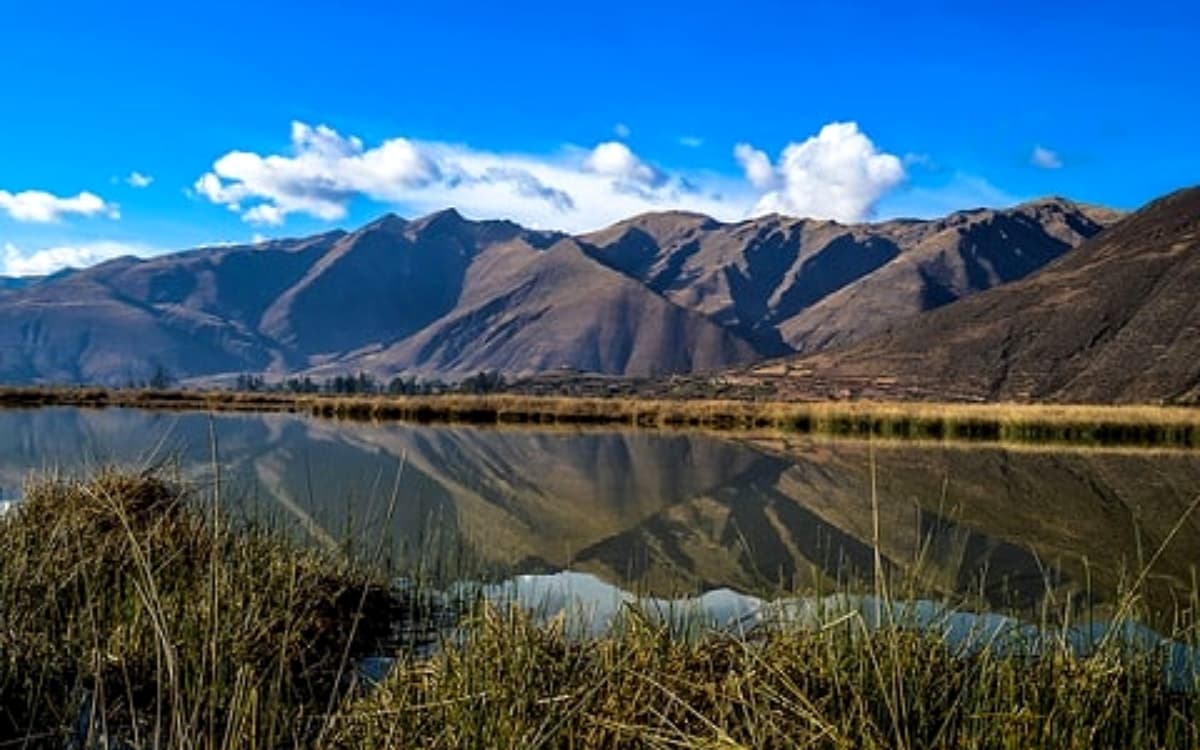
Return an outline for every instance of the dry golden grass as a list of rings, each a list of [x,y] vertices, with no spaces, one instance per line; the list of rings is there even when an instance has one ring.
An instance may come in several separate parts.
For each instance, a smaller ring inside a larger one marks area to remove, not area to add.
[[[82,388],[0,388],[0,407],[29,407],[58,405],[226,411],[289,411],[349,419],[490,424],[585,425],[624,425],[638,427],[690,427],[724,430],[785,430],[803,433],[912,439],[1194,447],[1200,444],[1200,408],[1145,405],[975,404],[865,401],[799,402],[716,400],[674,400],[454,394],[431,396],[358,395],[352,396],[216,391],[164,391]]]

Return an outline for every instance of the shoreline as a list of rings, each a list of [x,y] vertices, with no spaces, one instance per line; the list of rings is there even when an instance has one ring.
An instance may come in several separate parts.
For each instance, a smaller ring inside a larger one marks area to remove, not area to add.
[[[647,429],[704,429],[724,432],[773,430],[794,434],[955,442],[1200,448],[1200,408],[1133,405],[983,404],[912,402],[838,401],[804,402],[573,397],[551,396],[450,394],[426,396],[302,394],[252,392],[78,388],[0,387],[0,409],[60,406],[230,412],[283,412],[361,421],[521,426],[557,426],[631,427]]]
[[[0,388],[0,409],[49,407],[124,408],[218,412],[298,413],[335,419],[469,425],[634,427],[657,431],[663,428],[697,428],[721,432],[775,431],[816,436],[926,440],[945,443],[1135,445],[1151,448],[1200,448],[1200,408],[1069,404],[961,403],[845,401],[783,402],[779,401],[653,400],[649,398],[449,394],[432,396],[347,395],[201,390],[161,390],[85,388]]]

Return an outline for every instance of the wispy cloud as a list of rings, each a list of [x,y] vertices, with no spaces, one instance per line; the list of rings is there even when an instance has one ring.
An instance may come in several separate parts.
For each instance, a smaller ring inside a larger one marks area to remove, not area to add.
[[[143,189],[149,187],[154,181],[153,177],[134,170],[125,179],[126,184],[137,189]]]
[[[1063,168],[1063,161],[1058,153],[1050,149],[1037,144],[1031,153],[1030,160],[1031,164],[1040,168],[1053,170]]]
[[[0,276],[43,276],[68,268],[85,268],[116,257],[131,255],[143,256],[154,254],[153,249],[141,245],[103,241],[92,243],[48,247],[26,252],[21,250],[12,243],[6,243],[0,253]]]
[[[613,131],[616,136],[621,139],[628,139],[632,133],[631,129],[626,123],[617,123],[614,127]]]
[[[1005,208],[1019,203],[1024,199],[990,183],[987,179],[959,172],[953,174],[938,184],[922,186],[907,185],[881,201],[878,207],[878,213],[882,218],[895,217],[921,218],[926,219],[940,217],[956,211],[978,208]]]
[[[60,197],[45,191],[37,190],[28,190],[16,193],[0,189],[0,209],[16,221],[35,223],[52,223],[60,220],[65,216],[71,215],[88,216],[105,215],[116,220],[120,215],[118,205],[107,202],[92,192],[83,192],[71,197]]]
[[[690,148],[701,148],[704,144],[704,138],[689,135],[680,137],[679,140],[680,145]]]

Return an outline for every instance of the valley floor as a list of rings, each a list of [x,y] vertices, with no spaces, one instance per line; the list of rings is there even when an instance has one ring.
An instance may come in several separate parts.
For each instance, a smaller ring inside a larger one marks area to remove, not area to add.
[[[693,428],[739,431],[775,430],[816,435],[1013,443],[1050,443],[1188,448],[1200,447],[1200,408],[1140,405],[995,404],[857,401],[783,401],[743,399],[668,398],[532,395],[516,393],[414,396],[306,394],[196,390],[0,387],[0,408],[59,406],[228,411],[288,411],[335,418],[430,423],[442,422],[487,425],[579,425],[651,428]]]

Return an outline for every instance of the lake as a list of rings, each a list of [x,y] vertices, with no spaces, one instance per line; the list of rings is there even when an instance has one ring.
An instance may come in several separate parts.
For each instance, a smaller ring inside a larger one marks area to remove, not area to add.
[[[761,595],[872,585],[877,527],[881,567],[911,581],[925,593],[962,593],[998,607],[1034,607],[1048,596],[1104,604],[1156,556],[1147,580],[1156,598],[1191,591],[1200,553],[1200,517],[1181,518],[1200,490],[1200,453],[1074,450],[837,441],[773,435],[734,436],[684,432],[509,429],[346,422],[286,414],[218,414],[105,409],[46,408],[0,411],[0,501],[18,498],[27,475],[48,469],[78,474],[107,463],[137,466],[167,464],[211,488],[216,447],[224,505],[279,521],[316,544],[379,551],[389,559],[450,555],[462,563],[502,574],[548,574],[569,570],[623,590],[662,597],[724,588]]]

